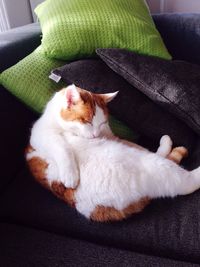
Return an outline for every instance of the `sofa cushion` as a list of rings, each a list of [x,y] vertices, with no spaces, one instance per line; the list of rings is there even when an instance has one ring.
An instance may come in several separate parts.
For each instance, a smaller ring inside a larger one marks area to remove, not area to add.
[[[31,124],[37,118],[36,114],[28,109],[13,96],[4,88],[0,85],[0,119],[2,127],[1,133],[0,144],[0,160],[1,164],[0,181],[0,192],[5,191],[7,187],[15,176],[15,174],[19,172],[24,162],[24,156],[23,158],[24,149],[27,144],[29,137]]]
[[[49,57],[70,60],[93,56],[97,47],[106,48],[110,47],[121,48],[125,48],[142,53],[148,54],[168,59],[171,58],[154,24],[144,0],[95,0],[56,0],[58,1],[51,0],[41,3],[35,10],[40,22],[43,34],[42,45],[43,52]]]
[[[72,208],[68,207],[65,203],[58,199],[45,189],[35,182],[27,170],[25,168],[20,171],[5,193],[0,195],[0,203],[4,203],[0,207],[0,221],[14,224],[18,224],[63,236],[63,237],[79,239],[98,244],[102,246],[109,246],[149,255],[199,263],[200,261],[200,249],[199,230],[200,216],[198,212],[200,204],[200,191],[190,195],[173,199],[166,199],[154,200],[142,213],[135,215],[124,221],[113,223],[98,223],[89,221],[79,214]]]
[[[200,17],[198,13],[184,13],[186,14],[180,13],[169,13],[167,14],[154,14],[153,18],[157,28],[161,35],[167,48],[171,54],[174,59],[179,60],[183,60],[200,65],[200,55],[199,51],[200,43]]]
[[[33,23],[28,25],[12,29],[8,31],[2,32],[0,32],[0,56],[1,60],[0,65],[0,73],[4,70],[10,67],[15,64],[33,51],[36,47],[40,45],[41,41],[41,34],[40,27],[38,23]]]
[[[139,267],[161,265],[165,267],[172,266],[177,267],[181,265],[183,267],[197,266],[189,263],[172,260],[159,257],[144,255],[137,253],[95,244],[80,240],[73,239],[68,237],[62,236],[47,232],[30,228],[10,224],[0,223],[0,248],[1,252],[0,257],[1,266],[10,266],[14,267],[21,266],[44,266],[53,267],[57,266],[62,267],[71,266],[77,267],[100,266],[108,266],[112,267],[119,266],[125,267],[126,266],[133,266],[137,265]]]
[[[49,76],[51,69],[61,66],[64,62],[54,59],[50,59],[44,56],[41,52],[40,46],[35,51],[10,68],[6,70],[0,74],[0,83],[23,102],[37,112],[41,112],[53,93],[60,88],[62,88],[63,84],[57,84],[50,80]]]
[[[200,135],[200,116],[199,118],[200,110],[200,66],[183,61],[175,61],[177,60],[170,61],[161,59],[154,57],[141,55],[122,49],[98,49],[97,52],[100,57],[106,62],[109,67],[124,78],[130,83],[156,103],[179,118]]]

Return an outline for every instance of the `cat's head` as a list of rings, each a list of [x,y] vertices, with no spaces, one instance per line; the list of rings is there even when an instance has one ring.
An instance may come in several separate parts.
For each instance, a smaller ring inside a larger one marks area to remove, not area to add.
[[[87,138],[94,138],[106,135],[110,133],[110,129],[108,123],[108,114],[107,103],[111,101],[117,94],[117,92],[106,94],[95,94],[79,88],[74,85],[71,85],[63,89],[56,94],[59,101],[60,110],[59,111],[59,122],[64,130],[69,132],[75,135]]]

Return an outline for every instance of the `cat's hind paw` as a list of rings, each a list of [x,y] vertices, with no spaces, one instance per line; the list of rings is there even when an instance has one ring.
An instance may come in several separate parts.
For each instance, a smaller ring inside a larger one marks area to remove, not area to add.
[[[188,151],[185,147],[181,146],[183,147],[177,147],[173,148],[171,152],[168,156],[168,160],[169,159],[177,163],[178,164],[180,163],[182,159],[188,156]]]
[[[167,157],[171,151],[172,150],[172,146],[173,144],[171,138],[167,135],[165,135],[161,137],[160,141],[160,145],[156,153],[161,156],[163,157]]]

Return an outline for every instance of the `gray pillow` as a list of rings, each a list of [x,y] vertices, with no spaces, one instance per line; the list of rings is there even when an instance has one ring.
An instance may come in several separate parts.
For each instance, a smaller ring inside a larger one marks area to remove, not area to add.
[[[124,78],[131,84],[159,105],[179,118],[183,121],[198,134],[200,134],[200,66],[182,61],[170,61],[148,56],[141,55],[122,49],[98,49],[97,53],[106,64],[113,70]]]

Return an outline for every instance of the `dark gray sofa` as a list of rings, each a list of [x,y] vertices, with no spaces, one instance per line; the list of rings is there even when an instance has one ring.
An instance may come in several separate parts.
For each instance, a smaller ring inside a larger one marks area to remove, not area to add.
[[[64,203],[56,198],[33,180],[25,164],[23,152],[28,141],[30,128],[33,122],[38,116],[15,98],[4,88],[0,85],[0,119],[1,123],[0,146],[0,160],[1,164],[0,183],[0,266],[92,266],[200,266],[200,192],[184,197],[179,197],[175,199],[162,199],[154,201],[140,214],[133,216],[125,221],[115,223],[101,224],[88,221]],[[165,14],[154,16],[155,23],[174,59],[186,60],[200,65],[200,15],[188,14]],[[26,56],[40,44],[41,34],[39,25],[34,24],[16,29],[0,35],[0,71],[4,70]]]

